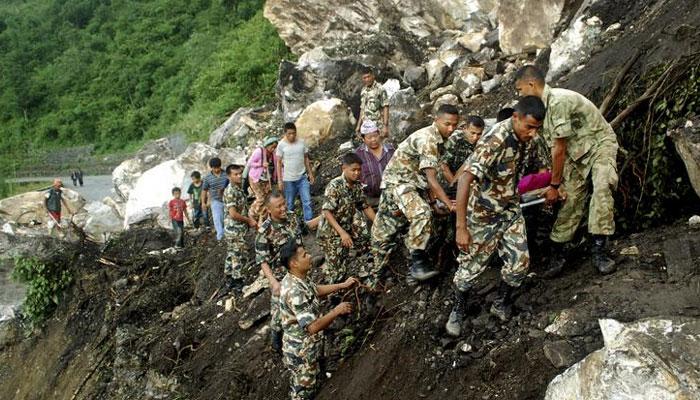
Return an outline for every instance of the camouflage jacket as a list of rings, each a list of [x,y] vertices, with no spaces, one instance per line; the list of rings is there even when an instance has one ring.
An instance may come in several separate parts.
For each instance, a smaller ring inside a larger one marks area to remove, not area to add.
[[[284,270],[279,263],[279,249],[289,240],[295,240],[299,246],[302,244],[301,233],[299,228],[297,216],[293,212],[288,212],[286,221],[274,221],[269,217],[259,226],[255,241],[256,258],[255,259],[256,265],[260,266],[263,262],[267,262],[273,270],[276,277],[280,278]]]
[[[454,174],[461,166],[462,166],[474,149],[474,144],[471,144],[466,138],[463,130],[457,130],[445,141],[444,152],[439,162],[446,164]]]
[[[351,186],[342,174],[331,180],[326,187],[324,195],[324,201],[322,205],[322,210],[327,210],[331,212],[338,223],[345,231],[350,232],[353,222],[353,218],[355,214],[369,207],[365,195],[359,182]],[[317,237],[329,237],[337,234],[331,225],[327,222],[325,218],[322,218],[317,233]]]
[[[610,146],[617,148],[617,138],[612,128],[594,104],[584,96],[571,90],[556,88],[545,85],[542,99],[546,107],[547,111],[542,130],[542,134],[549,147],[553,147],[553,140],[559,138],[567,138],[566,154],[569,161],[583,165],[588,165],[600,148]]]
[[[435,124],[432,124],[413,133],[398,146],[392,158],[389,162],[383,174],[381,187],[404,185],[418,189],[427,189],[427,180],[423,172],[424,169],[429,168],[438,169],[438,162],[444,151],[444,141]]]
[[[382,85],[375,81],[370,87],[363,87],[361,91],[361,114],[364,119],[368,119],[374,121],[379,127],[383,126],[382,108],[389,106],[388,97],[384,88]]]
[[[280,316],[284,337],[287,347],[291,344],[299,349],[305,340],[318,341],[323,337],[321,332],[311,335],[306,330],[311,323],[321,317],[320,304],[315,284],[307,279],[302,279],[291,274],[287,273],[281,281],[280,298]]]
[[[242,188],[238,185],[231,183],[226,188],[223,193],[224,211],[225,215],[224,224],[226,233],[239,234],[245,234],[248,229],[248,224],[235,220],[229,216],[229,209],[233,208],[240,214],[244,216],[248,216],[248,205],[247,198]]]
[[[490,219],[507,218],[512,217],[512,212],[519,212],[519,197],[517,191],[517,184],[525,155],[530,149],[531,143],[520,142],[513,130],[512,120],[508,119],[497,124],[477,142],[474,151],[467,161],[467,170],[479,181],[473,183],[468,207],[469,207],[468,215],[472,214],[476,217],[485,216]]]

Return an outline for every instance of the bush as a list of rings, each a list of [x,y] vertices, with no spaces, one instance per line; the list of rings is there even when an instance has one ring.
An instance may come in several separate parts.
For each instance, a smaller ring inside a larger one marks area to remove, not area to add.
[[[53,312],[60,301],[65,290],[71,285],[73,278],[71,271],[64,269],[63,265],[51,264],[46,264],[35,258],[31,257],[27,258],[16,258],[12,278],[17,281],[27,285],[27,295],[22,307],[24,313],[34,325],[44,322]]]

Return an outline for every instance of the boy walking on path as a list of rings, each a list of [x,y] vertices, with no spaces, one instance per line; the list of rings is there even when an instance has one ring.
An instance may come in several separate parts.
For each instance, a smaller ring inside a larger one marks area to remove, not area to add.
[[[172,189],[173,200],[172,198],[168,204],[169,214],[175,234],[175,247],[184,247],[184,220],[187,219],[189,223],[189,217],[187,213],[187,205],[185,201],[181,199],[181,190],[178,186]]]
[[[284,363],[290,371],[290,399],[295,400],[304,400],[313,399],[317,386],[317,378],[320,372],[319,360],[323,345],[323,331],[338,317],[352,312],[352,305],[346,302],[340,303],[327,314],[321,315],[320,299],[328,295],[351,287],[358,282],[356,278],[349,278],[343,283],[331,285],[316,285],[308,279],[308,274],[312,266],[311,257],[304,248],[291,241],[281,248],[281,263],[288,271],[282,280],[280,292],[280,319],[284,331],[283,342]]]
[[[215,227],[217,240],[223,239],[224,235],[224,216],[223,191],[228,181],[221,167],[221,160],[215,156],[209,162],[211,171],[204,179],[202,187],[202,210],[211,207],[213,223]]]
[[[326,282],[332,283],[341,281],[352,273],[348,269],[348,259],[350,250],[354,249],[357,256],[368,253],[370,236],[367,220],[374,221],[375,215],[362,190],[360,181],[362,161],[354,152],[343,155],[342,164],[342,174],[329,182],[325,189],[324,200],[322,207],[322,218],[317,233],[318,243],[325,255],[325,264],[324,271],[326,278]],[[356,273],[360,271],[351,271]]]
[[[517,185],[520,166],[527,152],[529,143],[543,123],[545,111],[542,101],[535,96],[527,96],[517,103],[513,117],[494,126],[479,142],[467,162],[465,173],[460,179],[457,191],[456,242],[460,252],[457,258],[459,265],[454,277],[455,297],[453,308],[446,326],[447,334],[459,336],[467,302],[466,298],[472,282],[487,268],[489,256],[496,250],[504,263],[501,271],[502,280],[498,291],[498,295],[491,308],[491,313],[504,320],[508,318],[510,306],[510,295],[513,287],[519,287],[526,276],[529,266],[529,257],[525,224],[519,204]]]
[[[227,247],[227,256],[225,260],[224,271],[226,278],[226,286],[228,290],[241,288],[243,283],[242,269],[247,263],[249,259],[249,246],[246,242],[246,234],[249,228],[256,228],[257,224],[255,220],[248,216],[248,210],[247,197],[244,192],[242,186],[242,178],[243,166],[237,165],[229,165],[226,169],[226,173],[229,180],[229,184],[224,191],[223,197],[226,211],[225,222],[225,236]]]
[[[51,237],[53,234],[54,227],[58,226],[59,230],[62,229],[60,224],[61,220],[62,205],[64,205],[68,211],[68,212],[72,214],[72,212],[65,201],[62,197],[62,190],[63,184],[60,179],[55,178],[52,187],[45,193],[45,206],[48,212],[49,217],[47,225],[48,227],[48,233]]]
[[[296,126],[292,123],[286,123],[284,126],[284,137],[279,143],[276,150],[277,163],[276,170],[278,177],[278,188],[285,196],[287,208],[290,212],[294,210],[294,204],[297,194],[301,199],[304,222],[312,229],[315,228],[313,220],[313,214],[310,190],[310,185],[315,182],[315,178],[311,169],[308,153],[308,149],[302,139],[297,138],[297,133]]]
[[[194,228],[199,228],[201,223],[202,225],[209,227],[209,222],[207,210],[202,208],[202,187],[203,185],[200,171],[194,171],[191,175],[192,182],[187,191],[190,197],[193,214],[192,219]]]
[[[298,221],[294,213],[287,211],[285,200],[280,193],[271,193],[266,200],[266,206],[269,212],[268,217],[258,228],[255,242],[256,260],[256,265],[260,266],[263,273],[268,280],[271,292],[271,312],[270,316],[271,342],[273,349],[281,351],[282,330],[279,311],[280,282],[284,275],[284,269],[280,262],[280,248],[289,241],[302,245],[301,233]]]

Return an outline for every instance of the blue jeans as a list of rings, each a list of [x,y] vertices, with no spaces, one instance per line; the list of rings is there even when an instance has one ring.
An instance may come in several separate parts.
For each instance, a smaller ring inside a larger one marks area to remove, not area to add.
[[[313,214],[310,191],[310,184],[306,174],[304,174],[298,181],[284,181],[284,193],[288,210],[293,211],[295,198],[299,194],[301,201],[304,221],[307,222],[313,219]]]
[[[175,246],[178,247],[184,247],[184,222],[182,221],[171,220],[173,229],[175,234]]]
[[[216,239],[219,240],[223,239],[224,235],[224,205],[222,201],[211,199],[211,206],[212,218],[216,233]]]
[[[206,209],[202,209],[201,207],[197,208],[193,208],[193,224],[194,228],[199,228],[200,224],[201,225],[208,227],[210,225],[209,222],[208,213]]]

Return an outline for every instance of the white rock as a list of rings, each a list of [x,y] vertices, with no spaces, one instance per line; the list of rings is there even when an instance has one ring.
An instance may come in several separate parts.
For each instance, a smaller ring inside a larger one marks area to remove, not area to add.
[[[333,98],[314,102],[306,108],[299,117],[296,122],[298,134],[311,149],[333,137],[340,135],[345,135],[352,131],[353,126],[347,104],[344,101],[337,98]]]
[[[640,252],[637,246],[632,246],[625,248],[620,251],[620,255],[631,256],[639,256]]]
[[[387,95],[387,98],[390,98],[401,89],[400,83],[398,79],[388,79],[383,85],[383,87]]]
[[[135,183],[143,172],[166,160],[176,157],[174,146],[168,138],[162,138],[160,139],[148,142],[136,153],[134,157],[126,160],[114,169],[112,173],[112,182],[116,192],[122,199],[126,200]]]
[[[488,32],[487,28],[477,32],[466,33],[462,35],[457,38],[457,42],[463,47],[474,53],[478,52],[481,48],[482,45],[486,42],[485,37]]]
[[[694,215],[690,217],[688,221],[689,226],[692,227],[697,228],[695,227],[700,227],[700,216],[696,215]]]
[[[119,232],[123,230],[123,220],[117,212],[111,207],[101,202],[90,202],[84,207],[87,212],[87,217],[84,223],[81,227],[87,236],[93,240],[99,242],[106,242],[112,234]]]
[[[250,108],[240,108],[235,112],[222,124],[209,135],[209,145],[216,148],[222,147],[226,145],[230,142],[237,142],[250,135],[254,131],[252,127],[245,123],[249,121],[248,119],[243,119],[243,117],[251,113],[254,110]]]
[[[46,191],[31,191],[0,200],[0,213],[5,221],[17,224],[28,224],[34,221],[45,224],[50,220],[45,205],[45,197]],[[62,190],[62,197],[68,207],[66,210],[66,205],[62,205],[62,220],[66,220],[70,219],[73,213],[77,213],[82,209],[86,202],[78,192],[64,187]]]
[[[550,46],[555,28],[561,17],[566,0],[501,0],[498,8],[499,36],[500,47],[505,54],[515,54]]]
[[[441,105],[446,104],[457,106],[459,105],[459,99],[456,95],[452,94],[447,94],[440,96],[435,102],[433,106],[433,113],[434,113],[438,110]]]
[[[547,75],[547,81],[554,80],[586,61],[587,61],[600,35],[602,22],[598,17],[593,17],[586,19],[582,15],[552,43],[549,61],[549,69]]]
[[[483,93],[489,93],[494,90],[501,86],[503,80],[503,76],[501,75],[497,75],[492,78],[493,79],[483,81],[481,82]]]
[[[354,149],[354,145],[352,141],[346,141],[340,145],[338,149],[338,153],[345,153],[350,152]]]
[[[464,87],[465,87],[463,91],[461,91],[460,96],[463,102],[467,102],[467,100],[476,94],[482,92],[481,80],[476,75],[470,74],[463,80]]]
[[[434,88],[440,86],[446,75],[449,69],[449,68],[444,62],[439,59],[432,59],[425,64],[429,86]]]
[[[436,89],[430,93],[429,97],[431,100],[435,100],[441,97],[446,94],[453,94],[455,95],[459,93],[455,88],[453,84]]]

